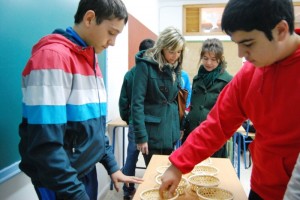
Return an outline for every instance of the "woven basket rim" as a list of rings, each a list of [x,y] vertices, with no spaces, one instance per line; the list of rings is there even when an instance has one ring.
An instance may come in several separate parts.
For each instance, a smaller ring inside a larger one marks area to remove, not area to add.
[[[226,189],[217,187],[201,187],[203,188],[198,188],[196,192],[198,197],[204,200],[212,200],[217,199],[228,200],[232,200],[234,198],[233,193]],[[208,190],[212,191],[212,190],[216,191],[217,190],[221,192],[223,192],[229,195],[229,197],[224,197],[224,195],[221,197],[222,196],[212,197],[213,198],[205,196],[201,194],[200,193],[201,190]]]
[[[188,178],[188,182],[192,185],[194,185],[202,187],[211,187],[218,186],[220,183],[220,179],[214,176],[210,175],[194,174],[196,175],[193,175]],[[197,182],[193,181],[193,178],[195,178],[196,177],[200,177],[212,179],[216,180],[213,182],[215,183],[208,183],[204,184],[196,183]]]
[[[213,166],[207,165],[196,165],[191,172],[196,175],[197,174],[209,175],[213,175],[213,176],[219,173],[219,169]],[[210,170],[211,171],[198,170],[196,169],[201,169],[201,168],[205,169],[205,168]]]
[[[149,192],[150,192],[154,193],[152,192],[158,193],[159,188],[152,188],[144,190],[140,193],[140,198],[143,200],[147,200],[149,197],[148,198],[143,196],[144,195]],[[173,200],[177,199],[179,195],[177,191],[175,191],[175,194],[172,198],[166,199],[163,200]]]

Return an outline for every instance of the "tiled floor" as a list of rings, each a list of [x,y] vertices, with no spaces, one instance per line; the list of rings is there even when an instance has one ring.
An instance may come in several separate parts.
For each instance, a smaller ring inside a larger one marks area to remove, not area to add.
[[[240,170],[240,180],[242,184],[247,195],[248,196],[250,189],[250,176],[252,168],[252,165],[250,168],[246,169],[245,168],[243,157],[242,155],[241,157]],[[122,184],[120,184],[120,190],[121,191],[117,192],[114,190],[109,190],[104,200],[122,200],[123,198]],[[144,171],[146,170],[142,169],[136,169],[136,176],[141,177],[143,177]],[[141,154],[140,154],[138,162],[138,166],[145,166],[143,158]]]

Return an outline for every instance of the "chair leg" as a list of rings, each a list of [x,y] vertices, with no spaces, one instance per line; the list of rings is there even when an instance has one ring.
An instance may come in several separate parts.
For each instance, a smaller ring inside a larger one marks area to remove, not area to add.
[[[233,153],[232,160],[232,165],[233,163],[234,169],[235,167],[237,171],[237,175],[239,179],[240,177],[240,159],[241,141],[240,134],[236,132],[233,137],[233,146],[232,155]],[[235,154],[237,154],[237,166],[234,166],[235,164],[235,158],[236,160]],[[237,145],[237,150],[236,147],[236,143]]]
[[[242,135],[243,139],[243,151],[244,163],[245,169],[247,169],[246,165],[247,167],[246,153],[247,155],[246,145],[247,141],[246,143],[246,138],[243,136]]]
[[[232,144],[232,157],[231,161],[233,166],[234,166],[234,159],[235,161],[234,157],[235,158],[234,154],[235,156],[235,152],[236,138],[236,132],[233,136],[232,141],[233,139]]]
[[[248,166],[245,161],[245,169],[246,169],[250,168],[252,160],[251,162],[251,155],[249,150],[248,149],[249,153],[249,157],[248,155],[249,159],[249,160],[248,163],[249,161]],[[245,143],[249,144],[252,142],[247,142]],[[245,158],[246,160],[246,157]]]
[[[241,138],[239,132],[238,135],[238,178],[240,178],[240,158],[241,144]]]

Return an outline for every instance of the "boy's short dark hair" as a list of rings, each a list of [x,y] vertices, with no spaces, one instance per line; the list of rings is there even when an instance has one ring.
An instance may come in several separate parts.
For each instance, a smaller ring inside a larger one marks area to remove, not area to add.
[[[144,50],[146,50],[153,47],[155,43],[155,41],[151,39],[145,39],[140,43],[139,47],[139,51]]]
[[[77,11],[74,17],[75,19],[75,24],[79,24],[82,21],[85,14],[88,10],[92,10],[95,12],[96,18],[96,22],[97,24],[101,24],[103,20],[110,20],[116,18],[121,19],[119,20],[124,19],[125,24],[126,24],[128,19],[128,15],[127,10],[124,4],[121,0],[80,0]]]
[[[292,0],[229,0],[224,10],[221,23],[222,29],[226,34],[230,35],[234,32],[239,30],[242,31],[247,31],[258,30],[264,32],[266,36],[270,41],[273,39],[271,31],[281,20],[286,20],[289,26],[289,31],[291,35],[294,30],[294,11],[293,4]]]

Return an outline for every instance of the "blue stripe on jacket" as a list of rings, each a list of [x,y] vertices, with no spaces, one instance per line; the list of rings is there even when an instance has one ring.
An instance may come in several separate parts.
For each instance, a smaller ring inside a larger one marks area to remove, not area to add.
[[[106,103],[92,103],[81,105],[74,105],[58,106],[60,105],[55,106],[51,105],[52,106],[46,105],[28,106],[23,103],[23,117],[28,119],[28,124],[62,124],[68,121],[84,121],[106,115],[107,105]]]

